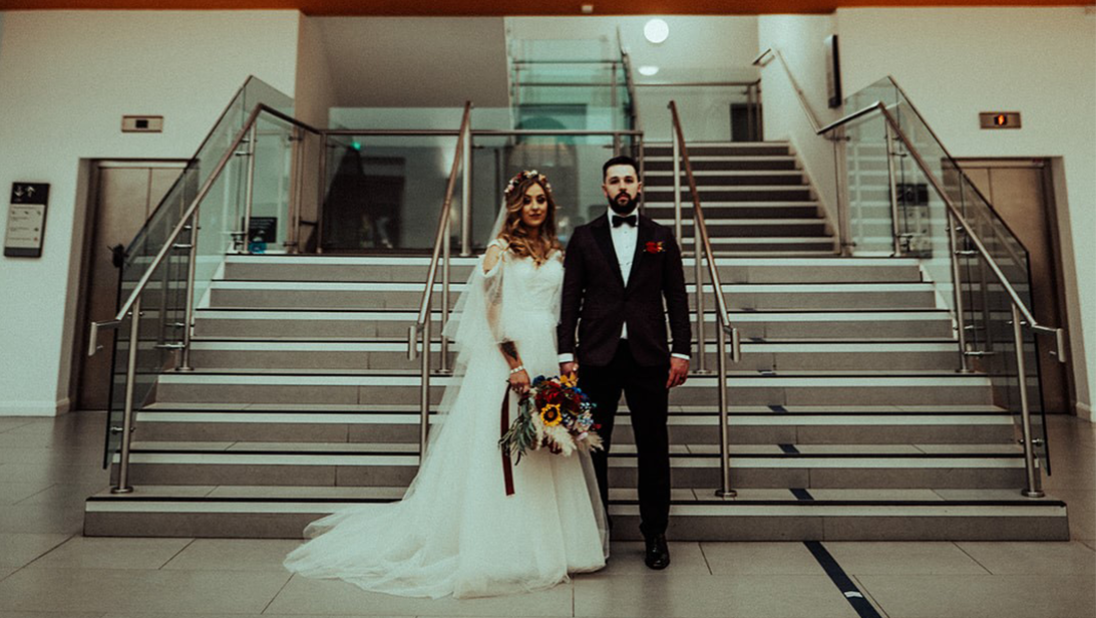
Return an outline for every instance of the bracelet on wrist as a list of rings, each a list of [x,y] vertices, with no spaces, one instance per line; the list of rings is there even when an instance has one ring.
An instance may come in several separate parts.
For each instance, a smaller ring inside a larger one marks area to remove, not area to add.
[[[524,365],[518,365],[520,366],[514,368],[509,371],[511,375],[515,374],[519,372],[525,371],[525,369]]]

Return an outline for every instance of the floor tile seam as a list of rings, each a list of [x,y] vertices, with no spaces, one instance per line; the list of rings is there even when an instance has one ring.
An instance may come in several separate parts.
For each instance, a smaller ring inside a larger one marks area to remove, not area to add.
[[[32,499],[49,490],[57,486],[61,485],[61,483],[51,482],[48,486],[37,492],[29,496],[27,496],[11,504],[11,506],[18,506],[27,501]]]
[[[714,571],[710,562],[704,550],[704,542],[697,542],[701,555],[704,560],[709,573],[709,575],[714,575]]]
[[[967,556],[990,575],[998,575],[995,573],[964,548],[956,541],[951,541],[950,544],[956,547],[960,551]]]
[[[56,544],[49,549],[22,566],[20,570],[25,569],[37,562],[41,560],[61,547],[67,544],[75,538],[81,535],[77,533],[70,533],[66,539]]]
[[[176,552],[155,570],[161,571],[168,570],[166,567],[188,548],[196,542],[197,538],[191,538],[185,545]]]
[[[260,615],[266,614],[275,601],[297,575],[296,573],[291,573],[276,593],[271,598],[260,613]]]

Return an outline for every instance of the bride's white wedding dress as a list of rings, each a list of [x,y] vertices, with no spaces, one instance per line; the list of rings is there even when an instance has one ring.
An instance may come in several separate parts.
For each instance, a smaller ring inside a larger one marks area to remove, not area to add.
[[[485,275],[479,262],[468,286],[480,286],[484,294],[466,292],[456,340],[462,351],[457,366],[463,377],[446,391],[443,426],[435,425],[425,460],[404,499],[397,503],[352,507],[318,520],[305,529],[306,536],[315,538],[290,553],[284,563],[289,570],[310,577],[342,579],[370,591],[417,597],[469,597],[495,595],[544,589],[568,580],[568,574],[594,571],[604,567],[608,549],[604,515],[588,454],[565,457],[541,449],[528,454],[513,469],[514,495],[506,495],[500,447],[500,410],[510,371],[498,347],[498,341],[513,340],[530,377],[558,375],[555,333],[558,317],[563,268],[559,252],[539,267],[529,258],[519,258],[505,250],[497,265]],[[515,418],[515,397],[511,397],[510,419]]]

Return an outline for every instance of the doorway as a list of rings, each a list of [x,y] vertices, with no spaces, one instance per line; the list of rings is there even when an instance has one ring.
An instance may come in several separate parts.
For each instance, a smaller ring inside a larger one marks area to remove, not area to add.
[[[93,321],[111,320],[117,310],[119,299],[119,272],[113,262],[113,248],[119,245],[128,246],[178,178],[185,167],[187,161],[163,160],[122,161],[103,160],[91,162],[89,191],[82,250],[76,330],[78,340],[73,359],[75,410],[106,410],[109,406],[112,354],[100,353],[93,357],[87,357],[89,331],[86,325]]]
[[[961,159],[958,164],[1029,252],[1032,308],[1036,321],[1047,326],[1063,327],[1068,324],[1065,301],[1061,251],[1049,161],[1044,159]],[[1050,354],[1054,346],[1040,336],[1036,341],[1043,409],[1048,413],[1072,413],[1070,402],[1074,402],[1072,376],[1067,366]]]

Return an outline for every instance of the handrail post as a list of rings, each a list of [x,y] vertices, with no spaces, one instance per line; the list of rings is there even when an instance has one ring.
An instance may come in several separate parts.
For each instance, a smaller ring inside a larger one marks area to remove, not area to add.
[[[292,254],[300,254],[300,234],[303,188],[303,181],[304,159],[306,152],[306,142],[305,131],[299,127],[294,127],[293,148],[294,165],[293,170],[293,180],[291,184],[293,192],[289,217],[292,228],[292,234],[287,234],[288,251]]]
[[[248,139],[248,146],[247,150],[248,164],[245,189],[245,209],[242,224],[242,229],[244,240],[244,253],[251,254],[250,222],[252,214],[255,170],[255,151],[257,136],[257,119],[251,127]]]
[[[123,494],[132,493],[133,489],[129,484],[129,462],[132,440],[136,367],[139,345],[140,322],[142,298],[138,297],[132,305],[129,346],[127,357],[126,379],[122,436],[118,478],[118,484],[110,491],[115,494]]]
[[[901,244],[900,240],[901,234],[898,203],[896,171],[893,157],[898,154],[893,150],[894,144],[893,130],[888,122],[884,121],[885,133],[885,153],[887,160],[890,206],[891,210],[893,257],[901,257]]]
[[[682,223],[681,179],[680,181],[681,169],[680,163],[681,157],[681,152],[676,125],[672,127],[673,179],[674,205],[674,233],[679,245],[683,245]]]
[[[194,287],[196,278],[196,264],[199,228],[200,207],[192,214],[191,223],[190,246],[187,265],[186,302],[183,329],[183,345],[180,364],[177,370],[185,372],[194,371],[191,362],[191,342],[196,300]]]
[[[431,318],[428,305],[427,319],[422,328],[423,338],[422,336],[423,346],[421,353],[421,379],[420,404],[420,465],[426,452],[429,424],[430,388],[430,377],[431,355],[430,349],[431,333]],[[427,281],[428,294],[433,286],[433,281]]]
[[[962,290],[961,269],[958,261],[960,256],[957,232],[957,220],[949,210],[947,219],[949,243],[949,249],[954,301],[957,325],[957,334],[960,356],[960,364],[959,373],[970,373],[968,358],[967,340],[965,324],[965,315],[964,302]]]
[[[460,257],[468,257],[472,255],[472,142],[470,116],[464,124],[464,130],[462,144],[462,150],[460,154],[462,165],[462,191],[460,221],[460,232],[461,236]],[[447,249],[446,256],[447,261],[450,254]],[[448,312],[448,303],[444,309]]]
[[[720,430],[721,486],[716,492],[717,496],[723,498],[733,498],[737,496],[737,492],[731,488],[730,475],[729,442],[729,412],[727,390],[727,372],[726,361],[727,329],[722,325],[723,320],[717,320],[717,342],[718,393]]]
[[[706,366],[706,330],[704,318],[704,309],[703,274],[702,261],[705,253],[699,228],[701,221],[694,219],[694,274],[696,299],[695,304],[696,325],[698,342],[697,349],[697,363],[696,372],[700,374],[708,373]],[[720,294],[721,290],[714,289],[714,294]],[[713,280],[713,289],[715,285]]]
[[[1026,372],[1023,345],[1022,320],[1019,309],[1015,303],[1011,303],[1014,346],[1016,358],[1017,378],[1019,388],[1021,411],[1021,419],[1026,478],[1026,488],[1021,492],[1024,496],[1032,498],[1040,498],[1046,496],[1040,486],[1040,480],[1036,469],[1035,458],[1028,393],[1026,381]]]
[[[448,319],[450,304],[451,253],[451,218],[447,218],[443,242],[442,258],[443,262],[442,269],[441,328],[439,369],[440,373],[450,373],[448,358],[449,341],[445,335],[445,329]],[[424,345],[428,351],[431,341],[425,341]]]
[[[325,209],[327,162],[328,150],[328,132],[322,131],[319,136],[318,177],[317,188],[318,194],[315,237],[316,235],[316,254],[323,254],[323,237],[325,225]]]

